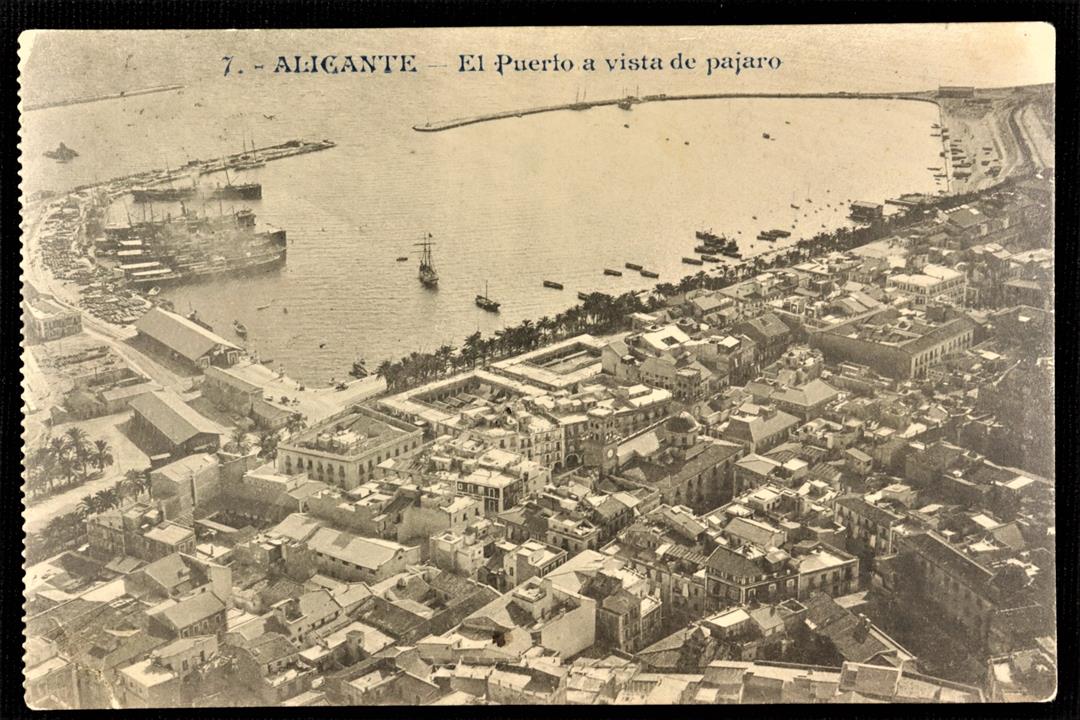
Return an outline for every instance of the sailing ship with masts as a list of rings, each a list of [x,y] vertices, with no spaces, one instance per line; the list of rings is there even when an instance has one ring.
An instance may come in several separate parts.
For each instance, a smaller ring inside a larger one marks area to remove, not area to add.
[[[422,248],[418,274],[418,278],[423,286],[430,288],[438,287],[439,277],[434,265],[431,250],[431,246],[435,243],[431,240],[432,236],[429,232],[427,236],[422,242],[414,244]]]
[[[254,200],[261,199],[261,183],[254,182],[242,183],[233,183],[229,175],[227,166],[223,166],[226,181],[226,185],[215,189],[211,196],[216,199],[239,199]]]
[[[584,92],[578,92],[575,96],[575,102],[569,105],[571,110],[581,111],[590,109],[592,105],[586,101],[586,96],[587,90]]]
[[[485,284],[485,289],[483,294],[476,295],[475,300],[475,304],[482,309],[489,312],[498,313],[501,304],[489,297],[487,281]]]
[[[191,177],[191,185],[175,187],[172,183],[173,173],[166,164],[166,176],[167,187],[155,186],[132,188],[131,192],[134,202],[138,203],[179,201],[192,197],[196,191],[195,177]]]
[[[242,137],[243,151],[238,160],[234,165],[234,169],[239,170],[246,170],[258,168],[265,166],[265,161],[259,157],[256,150],[253,138],[250,138],[251,149],[249,154],[245,142]]]

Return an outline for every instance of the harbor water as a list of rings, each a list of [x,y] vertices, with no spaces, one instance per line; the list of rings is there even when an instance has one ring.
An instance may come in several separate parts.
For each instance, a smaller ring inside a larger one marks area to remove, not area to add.
[[[248,327],[247,345],[300,380],[321,384],[345,376],[353,359],[361,355],[372,369],[380,360],[457,343],[477,329],[486,335],[527,318],[552,316],[577,302],[578,291],[620,292],[645,288],[703,270],[680,262],[693,253],[697,229],[735,237],[746,255],[774,246],[755,239],[761,230],[780,229],[793,233],[782,245],[847,223],[848,200],[882,201],[906,192],[935,192],[940,188],[928,167],[940,165],[941,139],[929,135],[939,118],[937,106],[922,102],[831,99],[750,99],[649,103],[625,111],[613,106],[508,119],[436,133],[415,133],[412,124],[539,103],[534,96],[503,93],[486,101],[479,91],[436,108],[438,90],[407,95],[380,98],[377,92],[330,94],[319,84],[255,82],[243,86],[217,81],[192,84],[183,90],[38,111],[28,115],[23,152],[39,155],[62,140],[81,154],[72,164],[34,163],[25,176],[24,191],[58,190],[119,175],[238,152],[245,143],[265,146],[297,138],[334,140],[334,149],[275,161],[230,179],[263,183],[262,200],[194,205],[202,213],[249,206],[263,222],[288,231],[288,260],[284,267],[265,274],[166,289],[163,293],[182,313],[194,309],[221,334],[231,338],[234,319]],[[426,290],[417,282],[418,242],[431,232],[439,289]],[[622,268],[629,261],[659,273],[658,282],[626,270],[621,278],[603,275],[604,268]],[[502,312],[486,313],[472,302],[486,284]],[[113,220],[141,216],[143,208],[129,202],[112,207]],[[542,287],[544,279],[564,284],[563,291]],[[225,183],[224,177],[205,176],[201,184]],[[153,212],[179,212],[179,206],[160,205]],[[572,85],[557,97],[573,99]]]

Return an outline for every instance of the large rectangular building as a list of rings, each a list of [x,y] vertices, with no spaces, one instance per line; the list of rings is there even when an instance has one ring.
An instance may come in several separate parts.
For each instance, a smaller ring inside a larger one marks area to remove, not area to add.
[[[357,405],[306,430],[278,446],[277,467],[287,474],[306,472],[311,479],[349,490],[374,477],[378,465],[388,459],[400,457],[414,451],[422,445],[423,431],[418,427],[367,407]]]
[[[183,316],[154,307],[136,322],[136,328],[139,337],[162,355],[193,368],[201,369],[213,366],[227,367],[236,363],[241,355],[240,348],[207,328]]]
[[[29,342],[43,342],[57,339],[76,334],[82,331],[81,313],[77,310],[64,307],[55,302],[49,296],[39,295],[35,297],[28,297],[23,303],[26,337]]]
[[[216,452],[221,444],[221,436],[228,433],[225,429],[200,414],[188,405],[177,395],[169,390],[143,393],[129,402],[134,412],[131,424],[131,433],[137,444],[151,454],[168,453],[177,457],[199,452]]]
[[[868,318],[863,318],[810,334],[810,344],[822,350],[829,362],[852,362],[868,366],[884,376],[902,380],[924,377],[929,367],[940,362],[945,356],[965,350],[972,346],[975,326],[968,317],[946,314],[942,308],[931,308],[925,313],[900,314],[893,308]]]

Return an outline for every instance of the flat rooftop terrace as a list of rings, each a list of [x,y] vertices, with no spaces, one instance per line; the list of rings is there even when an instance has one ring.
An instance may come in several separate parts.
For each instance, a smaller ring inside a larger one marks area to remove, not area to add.
[[[498,373],[521,379],[549,389],[559,389],[572,386],[600,374],[603,343],[590,335],[584,334],[526,353],[491,364],[492,369]]]
[[[401,438],[420,430],[407,424],[372,410],[358,407],[303,432],[296,439],[282,444],[283,448],[305,449],[343,455],[358,455],[374,448]]]

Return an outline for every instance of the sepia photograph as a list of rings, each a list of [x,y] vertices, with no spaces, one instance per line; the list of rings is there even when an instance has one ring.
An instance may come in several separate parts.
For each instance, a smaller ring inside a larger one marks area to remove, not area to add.
[[[250,30],[29,30],[20,36],[23,694],[32,710],[423,705],[652,705],[1050,702],[1058,692],[1055,489],[1055,27],[1044,22],[1003,23]]]

